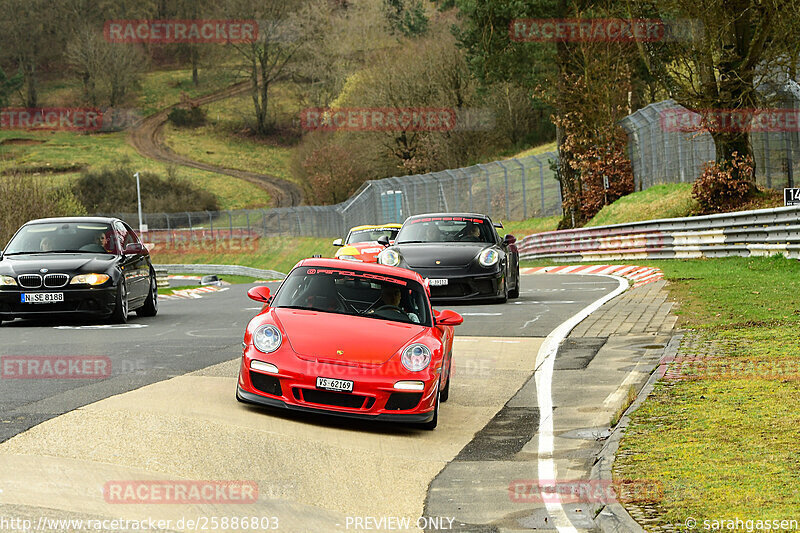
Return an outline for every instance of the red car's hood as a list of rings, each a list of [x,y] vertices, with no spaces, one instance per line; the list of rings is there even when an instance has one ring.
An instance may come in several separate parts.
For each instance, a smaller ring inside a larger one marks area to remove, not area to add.
[[[272,311],[282,327],[292,348],[298,355],[322,361],[335,361],[344,363],[367,364],[382,364],[389,360],[392,356],[425,330],[424,326],[394,322],[385,320],[297,309],[276,308]]]

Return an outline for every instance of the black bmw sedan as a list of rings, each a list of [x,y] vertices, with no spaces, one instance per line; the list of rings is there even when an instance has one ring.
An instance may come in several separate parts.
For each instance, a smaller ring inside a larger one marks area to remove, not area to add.
[[[520,288],[519,265],[519,256],[513,235],[507,235],[501,240],[495,228],[502,228],[502,224],[493,224],[489,216],[477,214],[424,214],[410,217],[405,221],[393,245],[389,246],[388,239],[379,242],[387,247],[378,255],[378,262],[385,265],[404,267],[418,272],[423,278],[427,278],[433,300],[493,300],[501,302],[518,297]]]
[[[130,226],[118,219],[95,217],[74,217],[41,219],[28,222],[17,231],[0,255],[0,323],[18,318],[31,318],[47,316],[91,316],[110,320],[115,323],[126,323],[129,311],[135,310],[138,316],[156,316],[158,309],[157,282],[148,252]]]

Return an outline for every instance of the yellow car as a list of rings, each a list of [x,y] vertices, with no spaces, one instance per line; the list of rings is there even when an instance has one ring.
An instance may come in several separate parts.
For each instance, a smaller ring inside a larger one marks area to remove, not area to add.
[[[345,239],[336,239],[332,244],[341,248],[336,252],[335,257],[341,259],[372,263],[377,263],[377,255],[385,248],[377,242],[379,238],[386,236],[392,244],[402,225],[403,224],[390,223],[379,225],[363,225],[352,228]]]

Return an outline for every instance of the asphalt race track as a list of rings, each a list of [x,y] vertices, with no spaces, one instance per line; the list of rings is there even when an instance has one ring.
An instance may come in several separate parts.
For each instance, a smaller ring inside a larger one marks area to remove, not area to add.
[[[458,327],[451,400],[442,405],[439,426],[433,433],[394,425],[260,409],[236,403],[234,393],[244,327],[260,306],[245,296],[250,285],[234,285],[198,299],[161,301],[158,317],[143,320],[132,314],[127,326],[105,326],[86,323],[47,323],[17,320],[0,326],[0,356],[82,356],[110,362],[109,373],[101,379],[13,379],[4,373],[0,379],[0,514],[29,518],[159,518],[173,521],[160,530],[193,531],[177,519],[207,515],[278,518],[280,531],[367,531],[395,529],[369,521],[395,517],[411,519],[412,529],[474,531],[459,516],[452,498],[437,499],[438,490],[452,490],[453,460],[483,461],[496,459],[499,441],[484,433],[494,425],[525,423],[525,431],[534,428],[516,452],[533,437],[538,412],[521,395],[529,388],[541,340],[572,315],[617,288],[615,279],[572,275],[523,275],[521,297],[506,304],[436,305],[461,312],[466,322]],[[244,506],[222,502],[185,505],[115,505],[104,500],[102,488],[111,480],[247,480],[258,485],[258,501]],[[586,368],[585,362],[573,367],[567,357],[564,368],[574,372]],[[608,379],[612,392],[625,374]],[[535,476],[535,462],[525,466]],[[432,509],[437,516],[422,515]]]

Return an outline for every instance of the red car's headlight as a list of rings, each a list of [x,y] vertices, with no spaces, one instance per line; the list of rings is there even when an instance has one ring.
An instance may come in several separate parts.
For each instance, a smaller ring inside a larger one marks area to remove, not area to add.
[[[280,331],[276,326],[269,324],[258,327],[252,335],[253,344],[258,350],[264,353],[270,353],[275,351],[281,346],[282,340],[282,336]]]
[[[410,345],[403,350],[401,361],[404,367],[408,370],[414,372],[421,371],[428,367],[431,361],[431,352],[429,348],[423,344],[417,343]]]

